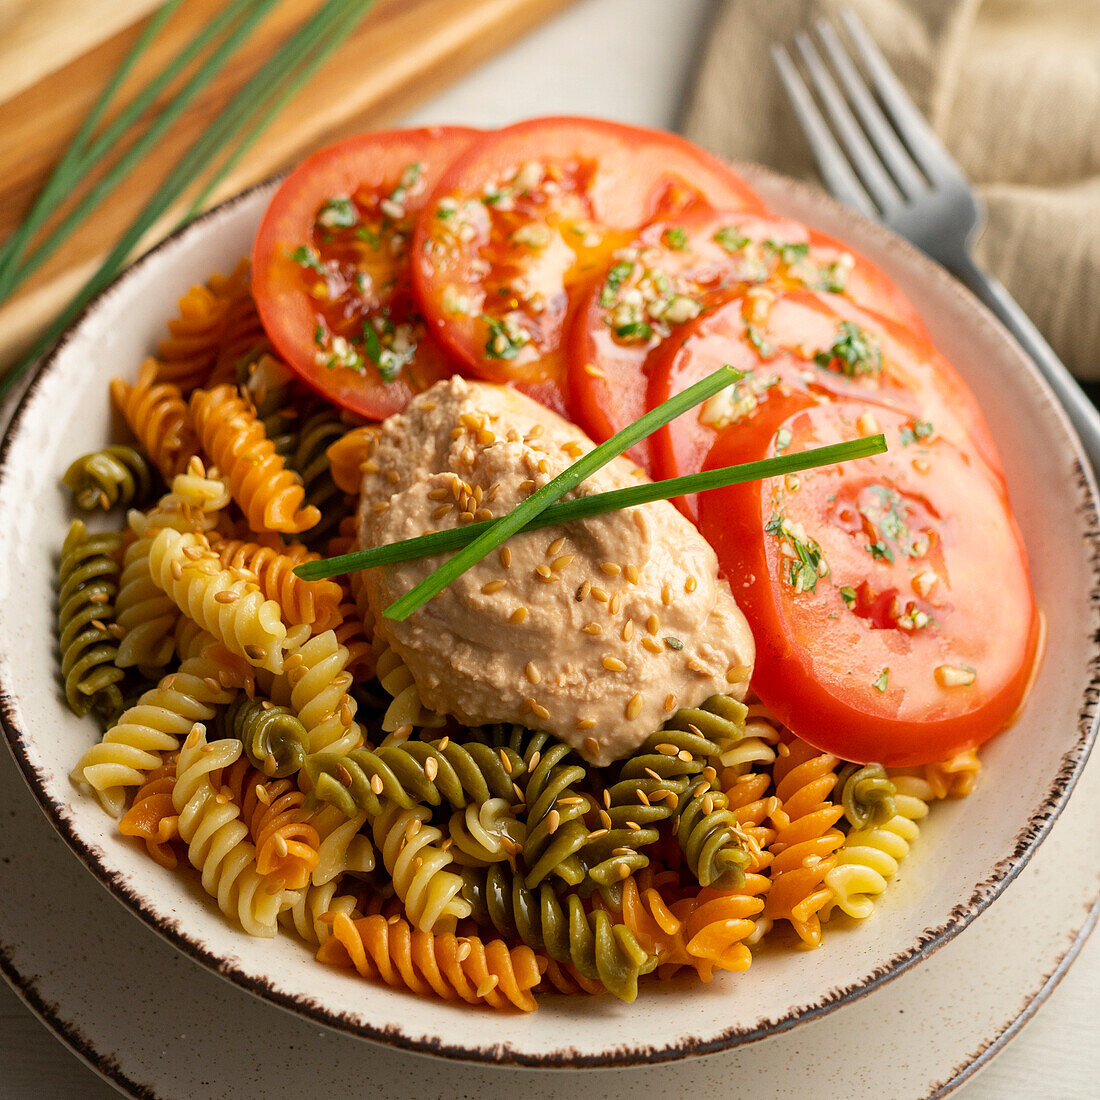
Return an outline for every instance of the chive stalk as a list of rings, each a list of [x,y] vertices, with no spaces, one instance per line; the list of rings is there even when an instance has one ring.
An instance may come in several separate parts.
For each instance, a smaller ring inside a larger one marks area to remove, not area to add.
[[[538,516],[561,497],[622,453],[672,420],[743,377],[742,373],[727,364],[650,411],[579,459],[482,533],[407,593],[384,610],[383,615],[391,620],[402,621]]]
[[[524,527],[520,533],[584,519],[596,515],[666,499],[717,489],[884,453],[887,449],[885,436],[878,434],[747,463],[715,469],[592,495],[551,505]],[[372,567],[398,563],[461,548],[501,521],[495,518],[368,549],[301,564],[292,571],[304,580],[325,579]]]

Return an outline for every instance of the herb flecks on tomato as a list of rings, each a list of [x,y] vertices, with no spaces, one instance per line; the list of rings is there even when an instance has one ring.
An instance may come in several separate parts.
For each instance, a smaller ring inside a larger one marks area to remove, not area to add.
[[[454,156],[469,144],[474,131],[437,128],[366,135],[340,142],[310,157],[283,182],[266,213],[254,246],[253,281],[260,316],[277,350],[304,381],[333,401],[367,417],[382,418],[403,408],[409,397],[454,371],[423,319],[412,291],[409,254],[418,214],[432,187]]]
[[[1012,718],[1021,702],[1035,656],[1037,621],[1022,544],[996,477],[964,449],[939,436],[903,448],[900,435],[913,423],[905,414],[841,398],[810,405],[753,437],[728,432],[720,436],[707,465],[718,466],[775,453],[782,432],[791,451],[858,436],[868,415],[886,435],[891,449],[886,455],[700,495],[700,529],[716,549],[721,567],[753,626],[758,652],[753,684],[763,701],[804,740],[847,759],[906,766],[941,760],[990,738]]]

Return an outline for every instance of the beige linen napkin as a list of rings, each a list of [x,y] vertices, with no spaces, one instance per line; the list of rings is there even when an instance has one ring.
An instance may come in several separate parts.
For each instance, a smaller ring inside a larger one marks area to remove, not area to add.
[[[908,90],[986,202],[989,221],[977,249],[979,260],[999,276],[1072,370],[1081,378],[1100,379],[1100,0],[721,0],[685,116],[685,134],[721,155],[757,161],[793,176],[816,179],[813,163],[769,58],[771,42],[790,43],[795,33],[847,6],[861,18]]]

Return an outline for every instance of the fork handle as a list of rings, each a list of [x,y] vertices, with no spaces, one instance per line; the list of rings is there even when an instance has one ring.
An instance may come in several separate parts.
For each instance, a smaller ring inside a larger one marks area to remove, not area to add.
[[[955,275],[999,318],[1034,361],[1067,413],[1080,438],[1096,475],[1100,478],[1100,413],[1027,315],[999,280],[978,266],[969,254],[965,254],[948,265]]]

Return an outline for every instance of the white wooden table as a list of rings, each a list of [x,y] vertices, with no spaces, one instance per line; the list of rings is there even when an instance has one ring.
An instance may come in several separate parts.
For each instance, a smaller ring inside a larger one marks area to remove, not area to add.
[[[705,32],[710,0],[586,0],[418,111],[410,123],[451,122],[491,126],[529,115],[574,113],[606,116],[647,125],[673,127],[691,74],[697,46]],[[1092,938],[1067,976],[1020,1036],[979,1075],[958,1089],[959,1100],[998,1100],[1039,1097],[1045,1100],[1090,1100],[1100,1094],[1100,938]],[[93,1100],[117,1095],[43,1027],[6,986],[0,983],[0,1100],[39,1100],[45,1098]]]

